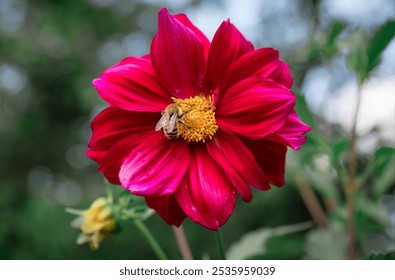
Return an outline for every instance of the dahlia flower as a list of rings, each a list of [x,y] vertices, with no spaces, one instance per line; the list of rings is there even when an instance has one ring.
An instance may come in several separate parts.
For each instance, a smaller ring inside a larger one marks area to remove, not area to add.
[[[135,195],[144,196],[148,206],[154,209],[168,224],[179,226],[186,217],[214,231],[225,224],[233,211],[237,194],[248,203],[252,198],[251,187],[265,191],[270,189],[270,184],[281,187],[284,183],[284,169],[287,146],[298,150],[305,142],[304,134],[311,129],[301,122],[293,108],[295,103],[295,95],[291,92],[292,78],[287,64],[280,60],[278,51],[271,48],[262,48],[255,50],[253,46],[229,20],[224,21],[217,30],[211,42],[184,14],[173,15],[163,8],[158,15],[158,31],[152,42],[150,54],[140,57],[128,57],[106,70],[93,84],[101,98],[108,102],[109,106],[97,115],[91,124],[92,134],[87,155],[98,163],[99,169],[111,183],[121,185]]]

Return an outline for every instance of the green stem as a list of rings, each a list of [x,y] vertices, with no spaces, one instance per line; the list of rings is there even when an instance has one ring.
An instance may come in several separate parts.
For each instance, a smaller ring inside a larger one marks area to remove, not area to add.
[[[354,115],[351,133],[350,149],[349,154],[349,165],[348,174],[349,178],[348,182],[345,186],[345,190],[347,202],[348,216],[347,226],[348,238],[348,259],[356,259],[356,246],[355,221],[354,196],[356,191],[359,186],[357,186],[356,178],[357,164],[357,153],[356,149],[357,135],[357,125],[358,117],[361,101],[361,95],[362,85],[358,83],[356,105]]]
[[[146,239],[149,244],[154,252],[158,258],[159,259],[163,260],[167,260],[168,258],[162,249],[159,244],[148,229],[144,224],[144,223],[139,220],[134,220],[134,224],[140,231]]]
[[[351,191],[346,194],[347,196],[346,200],[347,202],[348,219],[347,222],[348,243],[348,259],[353,260],[356,258],[356,247],[355,226],[355,220],[354,199],[354,193]]]
[[[329,228],[329,223],[326,217],[326,215],[320,204],[318,199],[307,181],[300,175],[295,175],[294,180],[303,200],[314,222],[321,228]]]
[[[219,249],[220,259],[225,260],[226,260],[226,258],[224,248],[222,237],[222,235],[219,229],[218,230],[216,233],[216,236],[218,248]]]

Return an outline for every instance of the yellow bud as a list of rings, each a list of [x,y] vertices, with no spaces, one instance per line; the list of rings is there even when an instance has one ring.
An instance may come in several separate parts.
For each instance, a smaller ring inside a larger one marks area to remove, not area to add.
[[[84,210],[66,209],[69,213],[75,214],[79,216],[72,222],[72,226],[80,229],[81,232],[77,239],[77,244],[81,244],[88,243],[93,251],[96,251],[99,247],[100,242],[105,238],[109,236],[116,228],[116,224],[115,220],[112,215],[111,209],[108,205],[107,199],[102,197],[95,200],[88,209]]]

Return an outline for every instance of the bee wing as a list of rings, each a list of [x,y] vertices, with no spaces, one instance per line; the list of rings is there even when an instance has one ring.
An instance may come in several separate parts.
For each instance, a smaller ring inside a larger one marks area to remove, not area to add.
[[[167,131],[169,132],[173,131],[176,125],[177,119],[177,115],[176,113],[174,114],[170,117],[170,119],[168,123]]]
[[[156,123],[155,131],[161,130],[163,127],[167,125],[169,117],[167,113],[163,114],[157,124]]]

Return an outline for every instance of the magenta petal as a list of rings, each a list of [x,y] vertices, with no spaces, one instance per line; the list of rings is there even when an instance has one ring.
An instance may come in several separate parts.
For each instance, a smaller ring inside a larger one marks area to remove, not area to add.
[[[279,59],[279,55],[278,51],[272,48],[263,48],[250,52],[244,55],[235,63],[232,66],[227,73],[226,77],[223,84],[220,89],[221,92],[224,92],[232,86],[240,81],[253,76],[259,76],[271,78],[287,86],[289,85],[289,81],[286,79],[279,79],[282,77],[273,74],[277,68],[281,68],[282,63]],[[291,85],[292,83],[292,77],[288,70],[289,77],[286,78],[291,79]]]
[[[293,79],[291,74],[290,72],[289,65],[284,62],[280,60],[276,60],[266,66],[261,68],[258,74],[263,77],[271,78],[272,79],[280,83],[289,88],[291,88],[293,83]]]
[[[226,175],[222,169],[210,155],[204,146],[195,146],[191,158],[189,169],[186,175],[181,182],[180,186],[176,191],[175,196],[179,204],[183,210],[193,221],[202,225],[211,230],[216,230],[227,221],[233,211],[236,200],[236,191],[231,185]]]
[[[236,27],[228,20],[223,22],[216,32],[212,41],[208,57],[206,76],[206,88],[214,90],[219,87],[230,66],[234,63],[243,55],[253,50],[253,45],[248,41],[245,38]]]
[[[204,48],[204,57],[207,59],[210,46],[210,42],[203,32],[194,25],[185,14],[179,14],[175,15],[176,19],[179,20],[179,21],[190,29],[198,36],[202,43]]]
[[[270,184],[275,185],[279,187],[284,185],[285,159],[287,148],[286,146],[281,144],[263,139],[257,140],[252,140],[244,139],[245,144],[252,152],[257,162],[261,168],[268,179]]]
[[[99,163],[102,161],[102,160],[106,155],[109,148],[108,148],[104,150],[91,150],[91,149],[86,152],[86,156],[95,161]]]
[[[109,107],[98,114],[91,123],[92,136],[88,145],[89,149],[87,153],[88,157],[98,162],[99,166],[99,170],[104,171],[102,162],[111,148],[118,142],[124,138],[134,134],[152,130],[156,122],[160,116],[158,113],[136,112],[123,110],[116,107]],[[120,184],[118,177],[118,169],[113,172],[105,172],[107,179],[114,184]]]
[[[242,81],[230,88],[217,104],[216,117],[217,123],[219,127],[231,133],[235,133],[251,139],[256,139],[263,138],[284,126],[295,103],[295,96],[288,88],[274,81],[259,77],[253,77]]]
[[[210,154],[214,159],[224,170],[228,177],[243,199],[248,202],[252,199],[252,195],[250,186],[254,186],[259,189],[264,190],[270,189],[267,178],[257,163],[253,155],[240,139],[235,136],[222,131],[218,131],[215,136],[214,141],[209,141],[207,144],[207,148]]]
[[[170,140],[165,137],[162,132],[150,132],[143,135],[139,135],[139,143],[125,156],[120,169],[119,176],[121,184],[135,195],[154,196],[158,196],[169,195],[175,192],[188,167],[190,157],[189,146],[185,141],[179,140]],[[124,147],[129,145],[127,141],[119,145],[121,151]]]
[[[129,57],[105,71],[99,78],[94,80],[93,84],[101,97],[111,105],[127,110],[137,111],[158,112],[163,110],[171,101],[171,96],[165,90],[159,82],[157,77],[152,68],[150,60],[146,58]]]
[[[154,209],[162,218],[167,224],[176,226],[176,227],[180,226],[180,225],[187,215],[183,212],[173,194],[168,196],[145,197],[146,202],[149,207]]]
[[[157,74],[172,96],[180,98],[186,98],[199,94],[202,87],[202,82],[204,75],[205,64],[204,51],[204,46],[199,37],[188,27],[172,15],[166,9],[162,9],[159,13],[158,18],[158,32],[152,42],[151,49],[151,57],[154,68]]]
[[[311,128],[302,122],[299,118],[295,111],[296,110],[292,110],[285,125],[278,130],[274,133],[268,136],[267,135],[267,139],[284,144],[289,146],[295,150],[297,150],[302,147],[302,146],[306,141],[306,137],[302,135],[312,130]]]
[[[103,173],[110,182],[114,184],[121,184],[119,177],[120,168],[125,158],[140,142],[141,134],[133,134],[120,140],[116,143],[111,146],[105,155],[99,163],[99,167],[98,170]]]
[[[107,151],[117,142],[123,138],[132,134],[145,132],[151,130],[155,127],[156,123],[160,117],[160,114],[156,113],[140,112],[136,112],[119,109],[118,107],[109,107],[100,112],[91,123],[92,136],[88,145],[91,150],[101,150]]]

